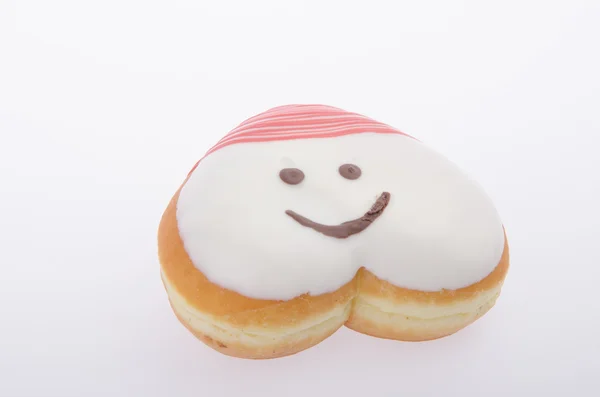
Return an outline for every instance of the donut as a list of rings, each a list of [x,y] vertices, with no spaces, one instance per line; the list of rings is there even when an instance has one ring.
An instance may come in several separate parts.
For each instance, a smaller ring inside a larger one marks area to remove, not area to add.
[[[193,167],[164,210],[158,230],[158,252],[161,278],[173,313],[190,332],[214,350],[236,358],[267,359],[292,355],[318,344],[343,326],[363,334],[398,341],[427,341],[451,335],[473,323],[492,308],[500,294],[509,266],[509,250],[505,229],[492,202],[481,186],[450,161],[407,133],[359,114],[324,105],[287,105],[270,109],[246,120],[220,139]]]

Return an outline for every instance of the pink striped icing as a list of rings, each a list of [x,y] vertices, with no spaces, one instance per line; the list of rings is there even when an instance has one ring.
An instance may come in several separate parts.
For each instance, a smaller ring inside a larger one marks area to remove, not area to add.
[[[246,120],[227,134],[210,149],[206,153],[204,157],[197,162],[190,172],[191,174],[203,158],[218,150],[230,145],[242,143],[275,141],[316,138],[333,138],[351,134],[366,133],[398,134],[410,136],[394,128],[359,114],[349,112],[333,107],[322,105],[285,105],[270,109]]]

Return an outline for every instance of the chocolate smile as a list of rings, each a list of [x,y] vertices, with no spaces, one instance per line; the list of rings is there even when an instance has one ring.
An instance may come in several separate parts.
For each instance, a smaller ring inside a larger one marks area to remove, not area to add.
[[[371,225],[383,212],[387,206],[391,198],[391,194],[387,192],[383,192],[379,197],[369,211],[366,212],[362,217],[333,226],[320,224],[312,221],[309,219],[290,210],[286,210],[286,214],[296,220],[300,225],[311,228],[318,232],[330,237],[338,238],[342,239],[361,232]]]

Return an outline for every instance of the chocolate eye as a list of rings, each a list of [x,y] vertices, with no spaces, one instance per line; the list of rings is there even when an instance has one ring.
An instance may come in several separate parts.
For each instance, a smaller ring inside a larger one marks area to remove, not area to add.
[[[341,176],[345,178],[350,180],[354,180],[358,179],[361,175],[361,169],[357,166],[353,164],[345,164],[339,167],[339,172]]]
[[[303,172],[299,169],[295,168],[285,168],[280,171],[279,175],[282,181],[288,184],[293,185],[299,184],[303,180],[305,176]]]

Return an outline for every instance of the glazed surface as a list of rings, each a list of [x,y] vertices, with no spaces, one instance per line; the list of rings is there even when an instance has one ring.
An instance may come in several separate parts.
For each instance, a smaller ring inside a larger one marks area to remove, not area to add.
[[[251,298],[285,300],[307,293],[315,295],[334,291],[351,280],[360,267],[365,267],[380,278],[400,287],[424,291],[462,288],[484,279],[498,264],[504,248],[504,234],[501,221],[491,201],[480,186],[444,157],[412,138],[400,133],[381,133],[376,130],[332,137],[311,137],[300,139],[247,142],[223,146],[207,155],[193,171],[181,191],[177,205],[177,221],[183,244],[193,263],[211,282]],[[364,215],[385,191],[391,197],[384,212],[367,228],[346,238],[333,238],[303,226],[285,213],[292,211],[320,224],[338,225]],[[305,177],[297,184],[285,183],[280,177],[281,169],[300,169]],[[343,164],[353,164],[360,168],[360,178],[347,179],[338,172]]]

